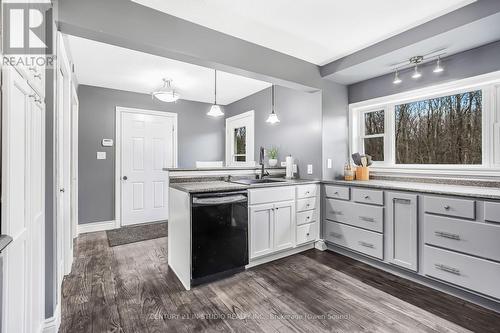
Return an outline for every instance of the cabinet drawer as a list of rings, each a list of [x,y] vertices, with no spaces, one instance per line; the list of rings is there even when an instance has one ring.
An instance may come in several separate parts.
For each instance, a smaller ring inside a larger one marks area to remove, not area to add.
[[[252,189],[248,191],[249,200],[249,204],[252,205],[265,203],[295,200],[295,186],[281,186],[283,187],[278,187],[258,189]]]
[[[490,202],[485,202],[484,205],[484,212],[485,220],[487,221],[496,222],[500,222],[500,203]]]
[[[319,213],[319,209],[314,209],[316,210],[313,210],[298,212],[296,216],[297,225],[308,224],[306,223],[316,222],[320,219],[318,217]]]
[[[475,201],[473,200],[441,197],[425,196],[424,199],[424,206],[425,212],[443,215],[461,217],[465,218],[474,219],[475,217]]]
[[[426,245],[424,248],[424,274],[489,296],[500,299],[500,285],[497,280],[500,275],[500,264],[485,260],[441,249]]]
[[[362,228],[379,232],[383,232],[384,211],[384,207],[379,207],[331,199],[326,199],[325,210],[325,218],[332,221],[340,222]]]
[[[425,232],[424,237],[426,243],[449,249],[490,259],[500,261],[500,226],[476,222],[425,214]]]
[[[317,240],[319,232],[319,223],[316,222],[298,226],[297,229],[297,239],[296,244],[299,245],[309,242]]]
[[[297,200],[297,212],[308,210],[312,210],[316,208],[318,199],[316,198],[318,197],[314,197],[310,198],[302,199]]]
[[[326,221],[325,239],[330,242],[371,256],[376,258],[383,259],[383,235],[373,232],[346,225],[339,223]]]
[[[364,203],[380,205],[384,204],[383,192],[384,191],[359,188],[353,188],[352,190],[353,196],[353,200],[357,202]]]
[[[333,198],[337,199],[350,200],[350,187],[325,185],[325,196],[328,198]]]
[[[308,185],[301,185],[297,186],[297,199],[299,199],[313,197],[317,196],[319,192],[319,186],[316,184],[312,184]]]

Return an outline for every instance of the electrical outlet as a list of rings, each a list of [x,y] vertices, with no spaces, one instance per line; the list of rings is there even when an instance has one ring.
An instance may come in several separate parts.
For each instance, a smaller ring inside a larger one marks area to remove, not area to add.
[[[332,168],[332,163],[333,165],[332,159],[327,159],[327,168],[330,169]]]
[[[297,173],[298,172],[297,165],[298,164],[293,164],[293,173]]]
[[[307,172],[309,175],[313,174],[313,166],[312,164],[308,164],[307,167]]]
[[[286,162],[281,161],[283,162],[281,162],[281,167],[286,167]]]
[[[106,158],[106,152],[97,152],[96,158],[99,160],[105,160]]]

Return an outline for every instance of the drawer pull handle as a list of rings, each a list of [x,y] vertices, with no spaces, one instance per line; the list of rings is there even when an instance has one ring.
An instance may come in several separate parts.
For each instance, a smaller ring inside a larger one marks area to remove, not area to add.
[[[330,232],[329,235],[335,238],[342,238],[342,235],[338,233],[332,232]]]
[[[339,195],[339,192],[337,191],[334,192],[335,195]]]
[[[443,271],[446,272],[456,275],[461,275],[460,270],[455,268],[451,267],[441,264],[435,264],[435,268]]]
[[[411,200],[407,199],[395,198],[392,200],[396,203],[397,201],[397,203],[406,204],[411,204]]]
[[[372,248],[372,250],[375,246],[373,244],[361,241],[359,241],[359,243],[360,245],[368,248]]]
[[[308,220],[312,217],[309,216],[307,216],[306,219]]]
[[[310,235],[309,231],[307,234],[306,232],[306,236],[309,236]]]
[[[451,207],[449,205],[445,205],[444,208],[446,210],[450,210]]]
[[[307,195],[311,192],[308,191],[307,190],[305,194]]]
[[[435,235],[439,237],[455,240],[461,240],[460,235],[456,234],[446,233],[448,232],[435,231]]]
[[[339,215],[343,215],[344,214],[340,211],[337,211],[333,210],[332,209],[331,214]]]
[[[306,207],[310,207],[310,204],[306,204]]]
[[[375,222],[374,218],[362,216],[359,216],[360,219],[367,222]]]
[[[371,196],[368,195],[364,196],[364,199],[370,199],[370,197]]]

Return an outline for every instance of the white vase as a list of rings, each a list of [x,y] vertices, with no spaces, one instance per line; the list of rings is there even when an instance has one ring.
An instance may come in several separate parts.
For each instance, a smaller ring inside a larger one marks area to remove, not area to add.
[[[274,167],[277,166],[278,162],[278,160],[276,159],[269,159],[268,163],[270,167]]]

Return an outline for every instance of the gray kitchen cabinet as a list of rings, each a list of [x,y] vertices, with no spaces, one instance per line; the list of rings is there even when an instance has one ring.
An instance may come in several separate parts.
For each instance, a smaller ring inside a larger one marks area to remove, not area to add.
[[[387,228],[388,252],[387,260],[393,264],[416,272],[418,268],[418,202],[417,195],[393,192],[387,192],[388,215]]]

